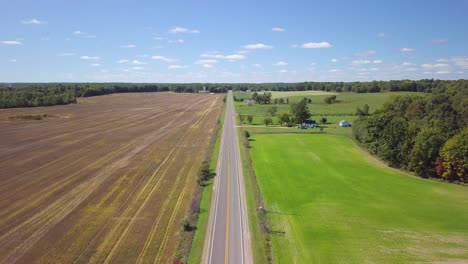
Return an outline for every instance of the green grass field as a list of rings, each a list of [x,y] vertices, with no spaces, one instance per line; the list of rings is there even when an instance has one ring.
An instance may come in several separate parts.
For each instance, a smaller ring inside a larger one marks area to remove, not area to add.
[[[258,183],[266,203],[273,242],[273,252],[276,263],[466,263],[468,259],[468,191],[467,187],[413,177],[386,167],[366,154],[351,139],[341,136],[326,134],[254,134],[252,144],[251,153]]]

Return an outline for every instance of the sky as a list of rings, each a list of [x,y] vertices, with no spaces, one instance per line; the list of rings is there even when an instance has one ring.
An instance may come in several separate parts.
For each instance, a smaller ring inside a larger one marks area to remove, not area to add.
[[[468,79],[468,0],[422,1],[417,0],[371,1],[244,1],[178,1],[107,1],[45,1],[1,0],[0,31],[0,82],[243,82],[362,81],[406,79]]]

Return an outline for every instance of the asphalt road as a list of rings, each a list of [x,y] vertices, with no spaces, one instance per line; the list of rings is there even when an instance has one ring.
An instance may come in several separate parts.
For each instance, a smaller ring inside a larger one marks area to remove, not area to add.
[[[237,135],[235,125],[235,113],[233,105],[233,95],[229,90],[225,118],[217,167],[217,175],[215,179],[214,192],[210,213],[210,224],[208,228],[204,249],[202,263],[217,264],[221,263],[244,264],[249,264],[253,263],[251,251],[251,247],[244,188],[240,155]]]

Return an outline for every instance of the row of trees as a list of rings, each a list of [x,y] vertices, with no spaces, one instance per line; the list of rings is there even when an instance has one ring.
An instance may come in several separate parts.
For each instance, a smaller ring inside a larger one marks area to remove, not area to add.
[[[464,80],[455,81],[441,80],[426,79],[417,81],[411,80],[385,81],[361,82],[312,82],[290,83],[233,84],[217,83],[185,83],[181,84],[173,83],[144,84],[114,83],[72,83],[62,84],[58,83],[42,84],[17,83],[15,84],[0,84],[0,108],[45,105],[64,104],[76,102],[77,97],[95,96],[104,94],[134,92],[153,92],[168,91],[194,93],[204,90],[213,93],[224,93],[229,90],[238,91],[302,91],[309,90],[343,92],[352,92],[363,93],[389,91],[407,91],[428,92],[445,87],[456,82],[468,82]],[[263,104],[268,104],[272,102],[271,93],[262,93],[256,101]]]
[[[405,96],[395,97],[385,104],[372,115],[363,115],[355,121],[353,130],[356,140],[372,152],[386,161],[392,166],[412,171],[425,178],[434,177],[441,177],[449,181],[459,181],[468,182],[468,81],[456,81],[434,89],[431,95],[425,96]]]

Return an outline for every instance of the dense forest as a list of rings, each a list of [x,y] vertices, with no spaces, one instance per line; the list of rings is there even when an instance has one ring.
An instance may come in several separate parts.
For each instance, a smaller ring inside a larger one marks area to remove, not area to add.
[[[39,84],[18,83],[14,84],[0,84],[0,108],[20,107],[43,106],[74,103],[76,102],[76,98],[116,93],[139,92],[152,92],[169,91],[191,93],[199,92],[203,90],[214,93],[223,93],[229,90],[238,91],[298,91],[311,90],[341,92],[347,92],[366,93],[394,91],[432,92],[435,88],[445,87],[457,81],[453,81],[426,79],[416,81],[410,80],[388,81],[356,82],[312,82],[290,83],[272,83],[250,84],[205,83],[167,84],[140,84],[118,83],[73,83],[59,84],[61,83]],[[468,81],[458,81],[465,83]]]
[[[355,121],[353,130],[356,140],[370,151],[389,163],[390,166],[412,171],[424,178],[442,178],[449,181],[468,182],[468,81],[456,81],[434,87],[431,94],[427,96],[398,96],[387,102],[371,116],[362,116]]]

